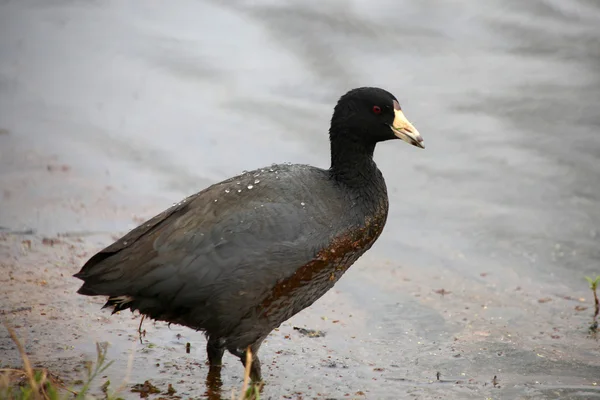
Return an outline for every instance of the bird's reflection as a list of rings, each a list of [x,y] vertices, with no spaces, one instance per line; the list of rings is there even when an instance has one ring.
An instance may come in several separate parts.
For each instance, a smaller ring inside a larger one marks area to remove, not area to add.
[[[221,400],[222,387],[221,370],[221,366],[211,366],[207,374],[205,383],[206,387],[205,395],[207,399],[212,400]]]

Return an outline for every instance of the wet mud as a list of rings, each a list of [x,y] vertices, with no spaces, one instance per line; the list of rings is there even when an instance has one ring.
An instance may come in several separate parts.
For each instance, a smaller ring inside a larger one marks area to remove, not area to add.
[[[187,328],[144,320],[139,338],[140,315],[102,311],[103,299],[77,296],[78,281],[71,277],[89,257],[122,234],[191,193],[247,169],[286,161],[328,166],[327,127],[334,101],[351,86],[380,85],[397,94],[408,117],[425,137],[426,151],[417,151],[396,142],[379,146],[375,157],[388,182],[391,214],[381,238],[322,299],[275,330],[260,349],[265,385],[262,398],[473,399],[600,399],[600,343],[587,332],[593,315],[593,296],[584,277],[600,275],[600,197],[599,74],[600,7],[593,1],[494,1],[479,5],[471,2],[382,2],[379,8],[359,0],[341,8],[340,3],[238,2],[183,1],[176,8],[132,2],[0,2],[0,317],[14,327],[34,364],[47,368],[76,389],[85,372],[84,361],[95,359],[96,342],[109,342],[108,360],[115,361],[92,389],[98,395],[107,380],[112,391],[126,379],[123,398],[228,398],[241,388],[243,369],[238,359],[226,354],[220,391],[207,391],[204,336]],[[0,367],[20,367],[20,357],[5,328],[0,327]]]

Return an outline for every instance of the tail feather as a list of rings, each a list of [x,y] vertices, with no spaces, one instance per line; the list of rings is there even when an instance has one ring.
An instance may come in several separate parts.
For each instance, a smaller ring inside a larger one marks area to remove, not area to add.
[[[108,297],[107,301],[102,308],[112,308],[112,314],[129,309],[132,311],[138,311],[142,314],[155,320],[160,320],[172,322],[177,322],[178,317],[178,313],[166,307],[164,303],[157,299],[135,297],[127,295],[122,295],[118,296],[112,296]]]
[[[120,311],[128,309],[132,309],[134,298],[130,296],[126,295],[120,296],[110,296],[105,304],[102,308],[113,308],[112,313],[113,314]]]

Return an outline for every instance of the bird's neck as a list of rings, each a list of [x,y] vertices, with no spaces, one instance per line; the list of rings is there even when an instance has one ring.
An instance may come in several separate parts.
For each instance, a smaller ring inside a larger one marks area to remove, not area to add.
[[[366,192],[365,193],[377,191],[382,188],[385,192],[385,185],[382,176],[373,159],[373,155],[375,147],[375,143],[367,144],[353,140],[352,136],[338,135],[331,142],[331,162],[330,173],[335,180],[345,185],[358,193]]]

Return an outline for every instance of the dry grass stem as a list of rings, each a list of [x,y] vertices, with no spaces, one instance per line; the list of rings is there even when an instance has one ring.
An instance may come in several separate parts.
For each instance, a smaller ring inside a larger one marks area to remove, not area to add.
[[[39,389],[30,363],[27,355],[22,344],[19,340],[14,330],[10,327],[6,321],[3,321],[4,325],[8,331],[11,338],[16,345],[22,359],[23,360],[24,370],[27,377],[30,385],[34,393],[38,393]],[[44,373],[44,379],[45,377],[45,371]]]
[[[242,399],[245,398],[246,393],[248,386],[250,378],[250,373],[252,361],[252,352],[250,347],[248,347],[246,353],[246,361],[245,366],[244,381],[243,381],[241,397]]]

